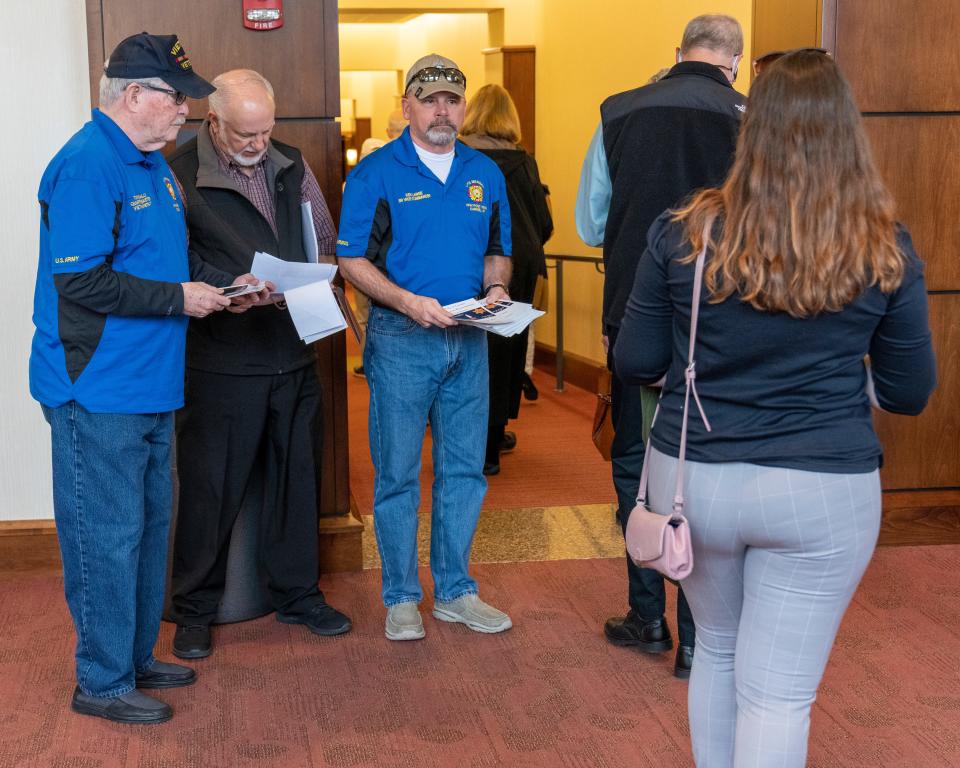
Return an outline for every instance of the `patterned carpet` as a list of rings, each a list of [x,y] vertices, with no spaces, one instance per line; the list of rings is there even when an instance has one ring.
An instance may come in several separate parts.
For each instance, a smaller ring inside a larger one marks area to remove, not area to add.
[[[176,709],[173,721],[159,726],[120,726],[70,713],[73,635],[57,575],[22,575],[0,582],[0,768],[146,768],[321,767],[610,768],[617,766],[672,768],[691,765],[685,710],[686,685],[670,676],[672,655],[649,657],[607,645],[599,632],[603,619],[623,609],[623,561],[609,559],[475,565],[483,596],[512,613],[516,627],[503,635],[483,636],[425,617],[427,640],[399,645],[383,639],[378,570],[340,575],[324,580],[329,599],[354,617],[355,631],[341,638],[321,639],[270,618],[216,629],[215,655],[196,664],[201,679],[194,687],[159,693]],[[819,768],[936,768],[960,765],[960,590],[955,575],[960,569],[960,546],[879,551],[845,621],[814,712],[810,765]],[[168,656],[173,627],[164,624],[159,653]]]

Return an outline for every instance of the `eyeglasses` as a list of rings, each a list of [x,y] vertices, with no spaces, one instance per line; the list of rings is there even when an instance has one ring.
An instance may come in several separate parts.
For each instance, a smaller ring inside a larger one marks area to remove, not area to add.
[[[436,82],[443,79],[450,83],[459,85],[465,89],[466,85],[466,77],[459,69],[438,67],[426,67],[411,76],[405,86],[406,91],[415,80],[422,83]]]
[[[138,82],[137,84],[142,87],[150,90],[166,94],[171,97],[176,105],[180,105],[184,103],[187,97],[185,93],[175,90],[158,87],[147,83]]]

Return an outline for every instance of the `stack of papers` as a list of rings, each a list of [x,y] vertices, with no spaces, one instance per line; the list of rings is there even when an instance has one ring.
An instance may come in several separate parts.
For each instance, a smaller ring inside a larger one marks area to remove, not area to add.
[[[534,309],[530,304],[505,300],[489,302],[483,300],[467,299],[467,300],[443,306],[459,323],[479,327],[486,331],[507,337],[513,336],[521,332],[534,320],[544,315],[544,312]]]
[[[260,280],[273,282],[276,287],[274,295],[280,294],[285,301],[300,338],[308,344],[344,329],[348,326],[334,293],[335,288],[331,282],[337,271],[337,265],[318,263],[287,262],[262,252],[256,252],[250,271]]]

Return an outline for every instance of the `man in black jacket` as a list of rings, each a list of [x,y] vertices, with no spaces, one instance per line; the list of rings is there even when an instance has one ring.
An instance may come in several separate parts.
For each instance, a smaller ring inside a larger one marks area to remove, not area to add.
[[[746,108],[746,99],[732,88],[742,56],[743,38],[739,23],[727,15],[705,15],[689,21],[677,52],[677,64],[655,83],[609,97],[601,106],[601,121],[584,161],[576,210],[578,234],[587,245],[603,246],[605,270],[602,331],[610,369],[616,372],[612,353],[638,262],[646,246],[646,231],[658,215],[697,189],[721,184],[733,159],[740,118]],[[627,558],[630,610],[626,616],[612,618],[605,624],[605,634],[612,644],[634,646],[647,653],[671,650],[673,642],[664,618],[665,598],[663,579],[655,570],[639,568]],[[642,387],[623,384],[615,374],[612,378],[612,404],[615,435],[611,453],[613,478],[618,498],[618,518],[624,529],[636,498],[644,456]],[[677,677],[689,678],[693,655],[695,631],[691,612],[681,589],[678,594],[678,628],[679,640],[674,671]]]
[[[268,303],[241,315],[231,315],[219,322],[192,321],[187,334],[185,406],[177,415],[179,506],[173,561],[171,613],[178,625],[172,651],[181,658],[202,658],[211,652],[210,628],[223,592],[231,531],[258,463],[263,471],[264,501],[260,524],[260,559],[279,622],[303,624],[315,634],[336,635],[350,630],[350,620],[327,604],[317,585],[319,571],[316,470],[322,432],[320,421],[321,392],[312,350],[303,344],[284,305]],[[232,273],[248,272],[256,250],[293,262],[307,262],[301,223],[301,203],[311,201],[319,254],[332,254],[336,242],[333,222],[316,180],[299,149],[270,139],[276,111],[270,82],[252,70],[233,70],[217,77],[208,117],[195,138],[173,153],[169,162],[184,189],[191,247],[212,265]]]

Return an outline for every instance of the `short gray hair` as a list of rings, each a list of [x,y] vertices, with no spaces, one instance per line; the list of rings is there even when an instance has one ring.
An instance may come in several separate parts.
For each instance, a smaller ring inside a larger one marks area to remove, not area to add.
[[[117,101],[129,85],[133,83],[142,83],[162,88],[169,86],[159,77],[146,77],[134,79],[120,78],[111,78],[104,72],[99,82],[99,107],[110,107]],[[105,71],[109,64],[109,58],[104,64]]]
[[[699,16],[691,20],[686,26],[681,43],[681,53],[685,54],[690,50],[696,48],[704,48],[731,56],[742,54],[744,45],[742,28],[739,22],[731,16],[719,14],[709,14]]]
[[[223,73],[214,78],[211,83],[216,89],[209,97],[209,109],[216,114],[221,114],[227,103],[233,99],[239,86],[254,84],[261,85],[273,102],[274,98],[274,90],[270,82],[262,75],[254,70],[246,69],[239,69]]]

